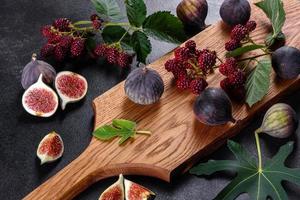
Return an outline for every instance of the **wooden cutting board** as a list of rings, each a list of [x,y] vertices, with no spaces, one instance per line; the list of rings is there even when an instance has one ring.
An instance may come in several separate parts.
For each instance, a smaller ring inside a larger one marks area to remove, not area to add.
[[[169,182],[173,176],[186,172],[199,158],[210,153],[215,150],[229,138],[239,133],[256,114],[261,112],[289,91],[298,89],[300,85],[300,78],[287,81],[277,80],[272,73],[272,83],[267,96],[254,107],[250,108],[244,104],[233,104],[234,116],[237,120],[236,124],[230,124],[211,127],[198,122],[193,115],[192,106],[196,97],[188,92],[181,92],[176,89],[171,73],[167,73],[164,68],[164,63],[174,55],[170,53],[148,66],[157,70],[163,78],[165,85],[165,91],[160,101],[154,105],[146,106],[137,105],[128,100],[124,93],[124,81],[94,100],[93,105],[95,116],[95,128],[105,124],[111,123],[112,119],[119,118],[133,120],[138,123],[138,128],[152,131],[152,136],[139,135],[134,141],[128,142],[123,146],[118,146],[118,138],[106,143],[93,138],[87,148],[80,156],[58,173],[33,191],[23,199],[44,200],[71,199],[93,183],[102,179],[120,174],[152,176]],[[229,29],[225,27],[223,23],[219,22],[200,33],[193,38],[200,48],[208,48],[217,51],[219,55],[225,55],[224,44],[229,38]],[[300,0],[284,0],[287,17],[286,23],[283,30],[287,37],[287,44],[300,48]],[[258,24],[257,30],[252,35],[255,41],[262,43],[266,35],[271,29],[270,23],[262,11],[252,5],[252,19],[256,20]],[[216,71],[208,80],[210,86],[219,87],[219,81],[224,78]]]

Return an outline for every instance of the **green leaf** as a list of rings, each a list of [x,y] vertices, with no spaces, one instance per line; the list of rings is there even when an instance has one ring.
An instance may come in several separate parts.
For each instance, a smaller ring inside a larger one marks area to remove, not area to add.
[[[119,6],[116,0],[91,0],[96,10],[100,16],[101,17],[105,19],[113,21],[117,21],[123,18],[122,14],[121,16],[121,11]]]
[[[258,168],[257,164],[253,165],[253,159],[251,159],[245,149],[235,142],[229,141],[228,146],[233,152],[237,158],[237,160],[229,160],[215,161],[211,160],[206,163],[203,163],[191,169],[191,174],[202,175],[209,175],[218,171],[229,170],[237,173],[236,177],[214,198],[217,200],[232,200],[244,193],[249,193],[250,199],[263,200],[269,197],[275,200],[282,200],[289,199],[282,185],[282,181],[288,181],[300,185],[300,169],[291,169],[284,166],[284,162],[293,149],[293,142],[290,142],[280,148],[277,154],[272,159],[268,161],[262,169]]]
[[[273,29],[273,33],[272,38],[275,39],[276,39],[281,32],[282,30],[282,28],[285,22],[286,17],[285,16],[285,11],[283,6],[283,2],[280,0],[264,0],[262,1],[255,4],[255,5],[262,9],[270,20],[272,24]]]
[[[131,40],[131,36],[128,32],[126,33],[126,31],[123,27],[119,26],[108,26],[104,28],[102,32],[102,36],[104,41],[109,44],[115,43],[118,42],[122,37],[121,44],[122,48],[125,49],[132,49]],[[124,37],[125,32],[126,34],[125,36]]]
[[[258,62],[258,64],[253,70],[248,77],[246,83],[246,101],[250,107],[254,104],[262,99],[267,93],[269,88],[270,82],[271,65],[271,61],[269,60],[262,60]]]
[[[143,25],[143,28],[146,33],[155,38],[164,41],[176,43],[180,43],[186,40],[188,38],[186,38],[182,22],[176,17],[169,12],[167,11],[159,11],[147,17]]]
[[[95,49],[96,45],[96,42],[94,38],[90,37],[89,36],[86,40],[86,42],[85,42],[87,50],[91,52]]]
[[[134,31],[131,38],[131,43],[135,52],[136,52],[137,58],[138,61],[141,62],[145,64],[146,62],[146,58],[151,51],[151,45],[150,41],[145,33],[144,33],[140,31]]]
[[[143,0],[125,0],[127,15],[128,19],[130,24],[136,27],[140,27],[143,23],[146,17],[147,12],[146,7],[146,6]]]
[[[258,49],[261,49],[265,47],[266,46],[261,45],[253,44],[245,46],[244,46],[236,49],[232,51],[226,53],[226,57],[236,57],[248,52],[251,51]]]

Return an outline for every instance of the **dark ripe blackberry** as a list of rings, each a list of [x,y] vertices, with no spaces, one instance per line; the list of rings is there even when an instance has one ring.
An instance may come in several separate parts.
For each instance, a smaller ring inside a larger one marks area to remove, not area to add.
[[[189,86],[191,91],[192,91],[193,94],[199,95],[208,85],[208,84],[205,79],[201,78],[199,79],[195,79],[190,82],[190,86]]]
[[[246,94],[246,90],[244,86],[245,85],[238,86],[234,85],[230,82],[229,78],[224,78],[220,83],[220,87],[227,93],[230,98],[236,100],[236,101],[240,101],[244,100]]]
[[[210,51],[206,49],[203,49],[198,58],[198,63],[199,67],[202,71],[203,73],[207,73],[208,71],[212,69],[212,68],[216,63],[217,56],[215,51]]]
[[[106,57],[107,55],[108,47],[106,45],[102,44],[98,44],[95,48],[94,50],[94,54],[98,57]]]
[[[184,47],[180,47],[176,49],[175,50],[174,52],[175,58],[178,62],[182,62],[190,58],[190,52],[188,48]]]
[[[43,26],[41,29],[41,32],[44,37],[46,38],[50,38],[54,35],[53,34],[51,30],[51,25],[45,25],[47,26]]]
[[[229,76],[229,75],[234,73],[238,70],[238,66],[237,62],[235,58],[227,58],[225,62],[221,64],[220,64],[219,68],[219,72],[225,76]]]
[[[92,14],[90,17],[91,22],[92,21],[100,19],[98,15],[96,14]]]
[[[255,30],[257,25],[258,24],[254,21],[248,21],[246,25],[246,27],[249,33],[250,32],[251,32]]]
[[[83,54],[85,47],[85,40],[81,38],[76,38],[72,41],[71,48],[71,54],[73,57],[77,57]]]
[[[67,52],[65,48],[64,50],[64,48],[60,46],[56,46],[54,50],[54,56],[55,60],[60,62],[64,60],[66,58]]]
[[[119,56],[119,52],[116,48],[110,47],[109,49],[108,47],[107,56],[107,62],[110,64],[118,64],[118,60],[117,59]]]
[[[52,35],[53,36],[48,38],[48,43],[53,44],[58,44],[60,42],[61,38],[61,36],[56,33]]]
[[[229,82],[233,85],[237,87],[237,86],[241,86],[245,84],[246,80],[246,78],[245,73],[240,70],[236,71],[235,73],[229,74],[228,79],[229,77]]]
[[[176,85],[178,89],[184,90],[189,88],[190,82],[189,78],[186,76],[180,76],[176,81]]]
[[[233,39],[229,40],[229,41],[225,43],[225,50],[230,51],[232,51],[240,47],[241,45],[240,41],[234,40],[236,39]]]
[[[128,67],[132,62],[132,56],[124,52],[120,52],[118,58],[117,62],[119,63],[117,64],[123,68]]]
[[[40,52],[42,57],[45,58],[49,56],[53,55],[55,46],[51,44],[47,44],[49,43],[45,44],[41,49]]]
[[[235,40],[239,42],[243,40],[247,35],[248,33],[248,29],[244,26],[240,24],[236,25],[232,30],[231,33],[230,37],[231,35],[231,39]]]
[[[196,44],[194,40],[190,40],[185,43],[185,47],[189,49],[190,53],[194,54],[196,50]]]
[[[220,83],[220,87],[227,93],[228,93],[228,91],[232,90],[232,86],[230,82],[229,78],[227,78],[223,79]]]
[[[73,39],[71,36],[63,36],[60,38],[59,45],[60,46],[66,49],[69,49],[72,43]]]
[[[64,32],[69,32],[71,29],[70,24],[71,26],[71,21],[69,19],[65,18],[59,18],[55,20],[52,25],[53,25],[53,27],[59,31]]]
[[[93,20],[92,23],[93,28],[96,29],[96,30],[101,28],[101,21],[99,20]]]
[[[177,63],[175,59],[169,59],[164,65],[166,70],[169,72],[172,72],[176,66]]]

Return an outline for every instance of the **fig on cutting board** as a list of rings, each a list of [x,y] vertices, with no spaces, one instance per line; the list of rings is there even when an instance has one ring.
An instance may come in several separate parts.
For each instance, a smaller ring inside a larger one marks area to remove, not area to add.
[[[122,174],[120,174],[119,177],[118,181],[113,184],[104,191],[99,198],[99,200],[124,200],[124,179]]]
[[[39,144],[37,151],[37,155],[40,160],[41,160],[41,165],[45,163],[52,162],[60,158],[62,155],[64,151],[64,145],[62,139],[60,135],[53,131],[45,136],[41,141]]]
[[[73,103],[79,101],[84,98],[87,92],[88,86],[86,79],[82,76],[76,73],[68,71],[61,71],[63,72],[58,73],[55,80],[55,87],[59,96],[60,96],[62,109],[63,111],[68,103]]]
[[[126,179],[124,179],[125,193],[125,199],[128,200],[151,200],[155,199],[155,195],[153,192],[146,188],[138,184],[133,182]]]
[[[56,111],[58,106],[58,98],[55,92],[48,86],[43,82],[43,76],[44,75],[40,74],[38,81],[34,84],[29,87],[24,93],[22,99],[22,104],[25,110],[30,114],[35,116],[44,117],[49,117],[53,115]]]

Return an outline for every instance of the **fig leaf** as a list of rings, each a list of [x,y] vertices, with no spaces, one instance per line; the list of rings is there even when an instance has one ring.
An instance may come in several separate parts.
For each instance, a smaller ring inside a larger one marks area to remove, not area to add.
[[[236,57],[253,50],[265,48],[266,47],[262,45],[252,44],[250,45],[244,46],[236,49],[232,51],[230,51],[226,53],[226,57]]]
[[[100,16],[101,17],[107,20],[117,21],[122,19],[123,17],[121,13],[120,7],[119,6],[116,0],[91,0],[96,10]]]
[[[153,15],[148,16],[144,22],[143,27],[144,32],[145,32],[156,39],[168,42],[179,43],[180,43],[186,40],[188,38],[186,38],[182,22],[168,11],[160,11],[158,12],[151,14]]]
[[[257,65],[249,75],[247,78],[246,85],[246,101],[247,103],[250,107],[263,98],[267,93],[269,88],[270,82],[270,75],[272,66],[271,65],[271,61],[269,60],[261,60],[260,62],[259,60]]]
[[[125,0],[127,15],[129,21],[131,25],[135,26],[136,27],[140,27],[143,23],[146,18],[147,11],[146,6],[143,0]]]
[[[141,62],[145,64],[146,62],[146,58],[150,53],[152,48],[151,45],[150,41],[145,33],[144,33],[140,31],[134,31],[131,38],[131,43],[135,52],[136,52],[137,56],[137,61]]]
[[[285,166],[284,163],[287,158],[293,149],[293,142],[289,142],[281,147],[276,155],[265,163],[265,165],[260,170],[254,158],[239,144],[233,141],[229,140],[227,144],[228,148],[232,151],[236,158],[236,160],[218,160],[220,161],[210,160],[205,163],[200,164],[190,170],[190,174],[201,175],[209,175],[219,171],[231,171],[237,173],[236,177],[214,198],[228,200],[234,199],[244,193],[248,193],[251,199],[267,199],[267,197],[271,197],[273,199],[288,199],[287,194],[282,185],[282,181],[289,181],[300,185],[300,168],[291,169]]]

